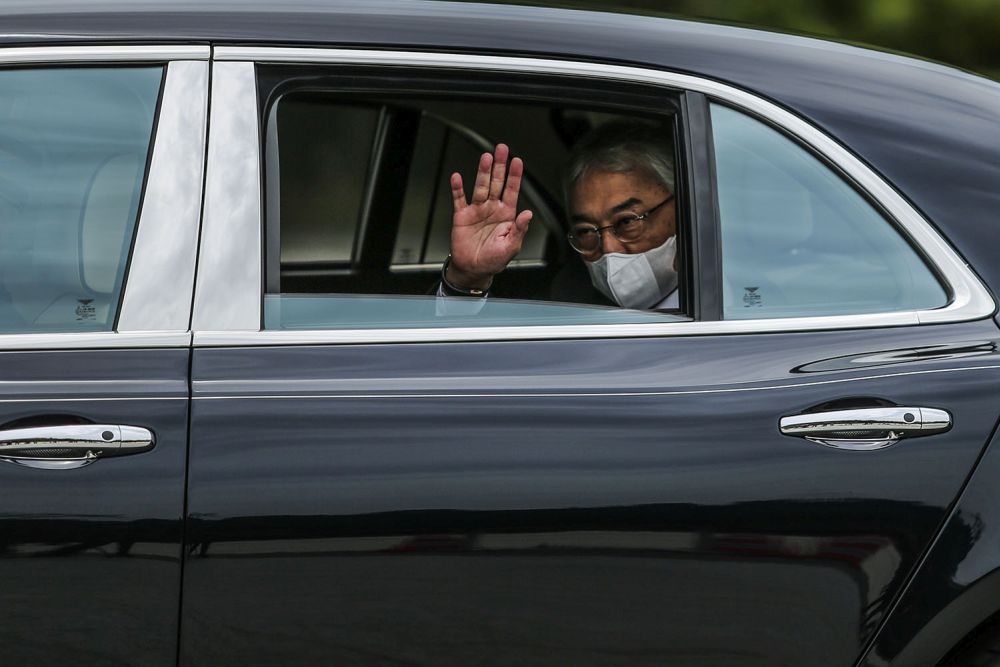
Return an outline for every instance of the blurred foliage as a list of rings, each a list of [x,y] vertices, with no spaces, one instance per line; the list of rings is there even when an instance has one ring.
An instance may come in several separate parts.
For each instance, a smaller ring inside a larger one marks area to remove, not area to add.
[[[550,0],[510,0],[517,3],[661,15],[676,18],[689,18],[822,37],[911,54],[952,65],[1000,79],[1000,0]]]

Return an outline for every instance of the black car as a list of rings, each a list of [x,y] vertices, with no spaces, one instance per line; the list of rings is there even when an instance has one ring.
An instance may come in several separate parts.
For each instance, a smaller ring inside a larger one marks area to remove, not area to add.
[[[887,665],[984,664],[1000,634],[1000,451],[992,444],[1000,408],[996,287],[1000,286],[1000,84],[934,64],[832,43],[713,25],[578,11],[434,2],[69,3],[40,0],[0,8],[0,591],[0,658],[3,664],[144,665]],[[581,261],[567,243],[562,177],[575,145],[593,129],[618,120],[645,124],[673,148],[676,183],[678,304],[670,310],[638,310],[553,299],[548,287]],[[450,246],[450,171],[468,173],[497,142],[507,142],[527,167],[520,205],[536,214],[522,248],[486,300],[436,295]]]

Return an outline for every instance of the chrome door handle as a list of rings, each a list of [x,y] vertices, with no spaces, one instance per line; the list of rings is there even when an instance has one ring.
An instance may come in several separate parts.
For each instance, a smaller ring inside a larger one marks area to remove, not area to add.
[[[86,466],[100,458],[129,455],[149,451],[155,445],[153,433],[147,428],[122,425],[86,424],[78,425],[49,426],[0,430],[0,460],[38,469],[72,469]]]
[[[779,423],[781,433],[792,436],[798,436],[825,446],[853,450],[875,450],[890,446],[904,438],[930,435],[947,431],[952,425],[951,415],[947,411],[934,408],[906,407],[879,407],[818,412],[782,417]]]

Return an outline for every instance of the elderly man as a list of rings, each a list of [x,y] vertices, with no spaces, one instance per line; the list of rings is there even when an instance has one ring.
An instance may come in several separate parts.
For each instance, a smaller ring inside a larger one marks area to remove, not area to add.
[[[668,309],[677,307],[676,224],[673,159],[655,128],[636,124],[613,123],[599,128],[581,142],[574,154],[565,182],[570,224],[568,238],[573,249],[580,253],[596,294],[583,295],[579,278],[569,280],[557,278],[551,294],[554,299],[600,303],[609,301],[622,307],[640,309]],[[440,296],[486,296],[495,276],[502,271],[519,251],[533,212],[515,210],[525,165],[518,157],[511,159],[508,172],[508,146],[499,143],[494,153],[481,156],[471,201],[466,201],[461,175],[453,173],[451,179],[454,208],[451,242],[452,252],[443,269]]]

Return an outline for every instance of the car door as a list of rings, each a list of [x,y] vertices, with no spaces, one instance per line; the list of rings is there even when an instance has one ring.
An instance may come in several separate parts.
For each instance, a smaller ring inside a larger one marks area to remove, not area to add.
[[[189,323],[200,203],[207,100],[207,48],[124,47],[8,48],[0,50],[0,371],[0,557],[3,660],[6,664],[171,665],[176,662],[188,408]]]
[[[528,59],[312,49],[219,48],[214,70],[212,115],[205,216],[193,325],[191,442],[181,664],[621,664],[844,665],[858,658],[940,526],[995,426],[998,382],[992,298],[952,250],[904,200],[852,155],[799,118],[743,91],[692,77],[640,69]],[[493,299],[457,317],[427,298],[271,293],[263,276],[262,191],[259,125],[271,131],[258,99],[257,61],[334,68],[358,64],[490,74],[588,76],[598,86],[655,85],[678,96],[678,180],[687,228],[686,310],[673,315]]]

